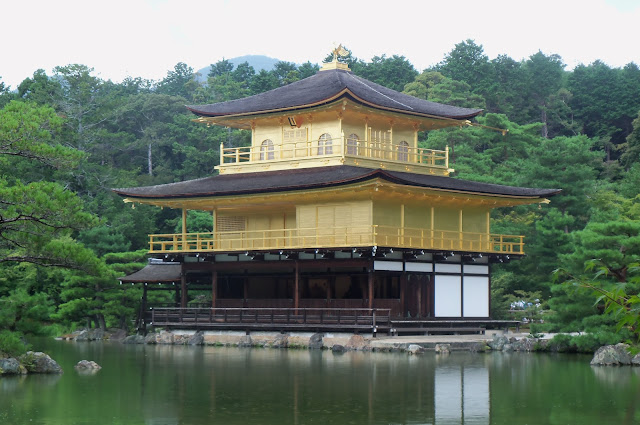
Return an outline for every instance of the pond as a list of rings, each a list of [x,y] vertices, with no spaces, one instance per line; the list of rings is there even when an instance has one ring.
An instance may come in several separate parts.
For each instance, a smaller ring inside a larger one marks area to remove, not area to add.
[[[0,425],[155,424],[441,424],[640,424],[640,368],[590,367],[588,356],[511,353],[476,354],[455,352],[450,355],[350,352],[339,354],[323,351],[212,347],[123,345],[116,343],[81,343],[46,340],[32,341],[34,349],[48,352],[66,372],[58,376],[0,377]],[[73,367],[81,359],[94,360],[104,367],[94,375],[79,374]]]

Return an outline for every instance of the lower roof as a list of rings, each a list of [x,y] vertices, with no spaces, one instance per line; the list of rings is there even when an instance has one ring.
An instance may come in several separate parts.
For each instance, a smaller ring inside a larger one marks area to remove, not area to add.
[[[240,195],[326,188],[362,182],[379,178],[386,181],[402,185],[473,194],[514,197],[519,198],[545,198],[559,193],[561,189],[545,189],[517,187],[478,182],[448,177],[401,172],[342,165],[312,168],[218,175],[194,180],[151,186],[113,189],[118,195],[131,199],[173,199]]]
[[[157,262],[148,264],[142,269],[127,276],[121,277],[117,279],[124,283],[146,283],[179,282],[181,279],[181,263],[167,263]]]

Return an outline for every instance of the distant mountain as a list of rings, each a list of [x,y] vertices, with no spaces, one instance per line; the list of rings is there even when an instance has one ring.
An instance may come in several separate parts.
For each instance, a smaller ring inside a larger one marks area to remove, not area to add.
[[[263,69],[267,71],[272,70],[277,62],[280,62],[280,59],[272,58],[267,56],[261,55],[247,55],[229,59],[226,59],[234,65],[234,69],[240,64],[246,62],[255,69],[256,73]],[[205,81],[212,65],[210,65],[197,71],[200,75],[198,78],[199,81]]]

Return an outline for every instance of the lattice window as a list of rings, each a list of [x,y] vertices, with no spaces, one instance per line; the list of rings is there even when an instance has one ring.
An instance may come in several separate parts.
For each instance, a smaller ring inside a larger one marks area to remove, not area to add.
[[[398,144],[397,151],[397,157],[398,161],[408,161],[408,157],[409,145],[406,141],[402,141]]]
[[[330,134],[328,133],[324,133],[319,137],[318,142],[318,155],[332,154],[332,139]]]
[[[274,158],[274,146],[273,142],[269,139],[265,139],[261,144],[260,151],[260,160],[273,160]]]
[[[218,232],[241,232],[246,230],[246,217],[242,216],[218,216],[216,226]]]
[[[350,134],[347,139],[347,154],[352,155],[357,155],[358,151],[358,148],[359,138],[357,134]]]
[[[307,128],[300,128],[298,129],[285,129],[283,133],[283,139],[284,143],[289,143],[301,141],[307,141]]]

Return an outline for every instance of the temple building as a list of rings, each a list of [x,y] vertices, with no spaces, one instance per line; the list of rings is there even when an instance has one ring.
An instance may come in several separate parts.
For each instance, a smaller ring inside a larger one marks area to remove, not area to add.
[[[491,210],[497,208],[544,202],[559,190],[512,187],[452,178],[448,151],[419,148],[418,132],[465,126],[482,110],[448,106],[408,96],[356,76],[335,58],[315,75],[267,92],[241,99],[209,105],[187,106],[201,124],[251,130],[251,146],[242,147],[220,146],[220,162],[217,175],[189,181],[145,187],[114,189],[127,202],[182,210],[181,233],[149,235],[149,254],[155,259],[144,270],[121,280],[175,289],[177,305],[173,309],[150,309],[145,300],[146,321],[163,326],[184,326],[189,318],[194,327],[234,329],[341,329],[342,324],[353,329],[392,328],[391,321],[456,322],[486,321],[490,319],[490,264],[525,255],[524,236],[491,233]],[[190,209],[211,213],[211,231],[190,232],[187,216]],[[210,306],[191,308],[189,293],[196,289],[209,292]]]

